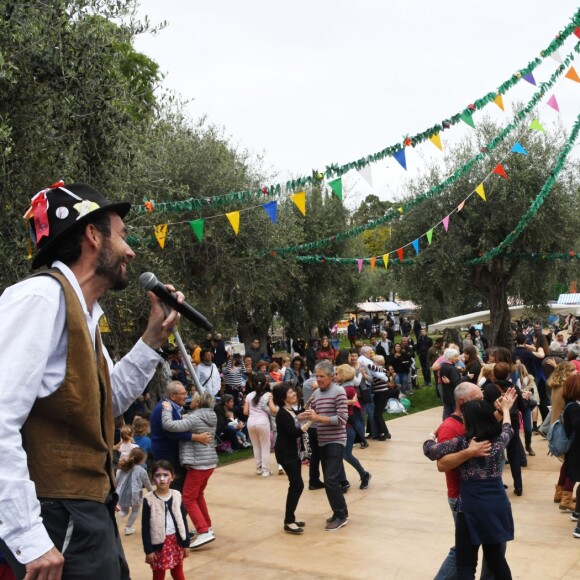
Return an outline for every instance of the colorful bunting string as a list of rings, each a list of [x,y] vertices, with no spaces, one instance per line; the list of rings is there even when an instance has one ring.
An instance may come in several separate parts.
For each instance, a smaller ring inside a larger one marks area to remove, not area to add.
[[[574,59],[576,53],[580,53],[580,43],[577,43],[571,53],[564,59],[564,63],[552,74],[549,80],[540,84],[540,90],[535,93],[527,104],[518,112],[507,126],[477,154],[460,167],[451,175],[440,183],[405,203],[401,209],[400,213],[409,211],[424,201],[436,196],[459,179],[468,173],[475,164],[489,156],[503,141],[509,134],[517,128],[534,109],[543,97],[554,85],[559,78]],[[340,242],[390,222],[397,218],[397,210],[389,210],[382,216],[363,225],[354,227],[328,237],[296,245],[275,249],[278,254],[287,254],[316,249],[326,246],[335,241]]]
[[[196,211],[209,207],[220,207],[226,204],[244,202],[262,197],[287,195],[317,183],[325,178],[340,177],[352,169],[358,170],[370,164],[392,156],[401,150],[401,144],[395,144],[375,153],[343,165],[332,164],[327,166],[324,173],[313,171],[311,175],[287,181],[284,185],[280,183],[260,188],[203,198],[192,198],[178,201],[155,203],[155,212],[173,212]],[[516,85],[523,78],[527,80],[544,59],[554,54],[575,31],[580,23],[580,8],[571,18],[569,24],[559,32],[549,45],[539,53],[541,57],[537,57],[501,84],[495,92],[491,92],[473,102],[470,106],[422,132],[404,140],[415,146],[425,141],[462,121],[471,125],[473,111],[481,110],[490,103],[497,103],[497,97],[503,95]],[[139,214],[149,211],[145,205],[133,206],[133,211]]]

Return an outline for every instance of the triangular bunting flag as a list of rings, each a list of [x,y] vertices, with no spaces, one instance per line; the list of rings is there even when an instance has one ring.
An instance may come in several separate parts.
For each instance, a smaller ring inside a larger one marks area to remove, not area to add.
[[[359,175],[368,183],[370,187],[373,187],[372,174],[372,172],[371,165],[367,165],[358,170]]]
[[[226,216],[230,223],[236,235],[238,235],[240,222],[240,213],[239,211],[236,211],[232,212],[226,213]]]
[[[376,257],[371,257],[370,260],[370,265],[371,271],[374,271],[376,263]]]
[[[278,223],[277,222],[277,203],[276,201],[272,201],[262,205],[262,206],[274,224]]]
[[[532,73],[529,73],[525,75],[524,74],[522,78],[531,84],[535,86],[536,86],[536,82]]]
[[[574,34],[579,38],[580,38],[580,27],[576,27],[574,30]]]
[[[382,256],[385,268],[386,269],[388,269],[389,258],[389,254],[385,254]]]
[[[566,74],[565,73],[565,78],[567,78],[576,82],[580,83],[580,78],[578,74],[573,66],[572,65]]]
[[[448,231],[449,225],[450,216],[448,214],[442,221],[445,231]]]
[[[563,60],[559,50],[555,50],[550,56],[552,59],[561,64],[563,63]]]
[[[199,242],[201,242],[203,237],[204,229],[204,224],[205,220],[203,219],[197,219],[199,220],[194,220],[189,222],[190,225]]]
[[[361,273],[362,271],[364,259],[360,258],[358,259],[357,260],[358,268],[358,272]]]
[[[432,241],[433,231],[432,227],[426,234],[427,240],[428,240],[428,244],[430,245]]]
[[[403,210],[404,211],[402,207],[398,207],[400,208],[397,208],[397,211],[401,214],[403,214]]]
[[[545,132],[545,131],[538,119],[534,119],[530,125],[530,129],[532,129],[541,132]]]
[[[430,140],[438,149],[442,150],[442,145],[440,135],[441,134],[437,133],[428,138],[430,139]]]
[[[511,151],[517,153],[527,156],[528,154],[524,147],[518,142],[512,147]]]
[[[405,150],[404,148],[394,153],[393,156],[404,169],[407,170],[406,161]]]
[[[342,193],[342,180],[343,179],[339,178],[329,182],[328,184],[331,188],[337,197],[341,202],[343,198]]]
[[[495,97],[494,102],[501,110],[505,112],[505,110],[503,100],[503,96],[500,94],[499,94]]]
[[[419,249],[419,239],[415,239],[412,243],[413,246],[415,250],[416,254],[417,255],[418,255],[420,250]]]
[[[301,191],[296,193],[291,196],[291,199],[304,217],[306,214],[306,207],[305,192]]]
[[[156,225],[154,230],[155,236],[161,248],[164,249],[165,241],[168,225],[166,224],[158,224],[160,225]]]
[[[404,248],[401,248],[397,249],[397,254],[399,258],[399,260],[402,264],[403,260]]]
[[[475,128],[475,126],[471,112],[467,111],[465,111],[460,115],[460,119],[466,123],[468,125],[473,128]]]
[[[481,183],[476,187],[475,191],[485,202],[486,200],[486,196],[483,183]]]
[[[547,100],[546,105],[552,108],[558,112],[560,111],[559,108],[555,95],[552,95],[548,101]]]
[[[493,173],[499,175],[505,179],[507,180],[508,178],[504,168],[501,164],[499,164],[493,169]]]
[[[464,199],[457,207],[457,212],[461,212],[465,205],[465,201]]]

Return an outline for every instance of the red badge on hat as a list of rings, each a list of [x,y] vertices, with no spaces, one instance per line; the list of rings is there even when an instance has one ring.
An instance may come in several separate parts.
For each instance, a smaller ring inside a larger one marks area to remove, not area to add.
[[[43,236],[49,237],[49,224],[47,212],[48,206],[48,202],[45,191],[43,191],[34,198],[31,204],[31,207],[34,219],[36,238],[37,245]]]

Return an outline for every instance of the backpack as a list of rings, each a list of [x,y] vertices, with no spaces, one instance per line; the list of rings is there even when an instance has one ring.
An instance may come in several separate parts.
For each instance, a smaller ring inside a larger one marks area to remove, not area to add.
[[[405,407],[402,402],[395,398],[390,398],[387,402],[386,409],[387,413],[392,414],[401,413],[405,413],[407,412]]]
[[[576,404],[573,402],[567,404],[564,410],[560,416],[550,427],[547,434],[548,448],[548,454],[558,457],[566,454],[568,451],[574,439],[574,432],[569,438],[566,434],[563,422],[563,417],[565,409],[574,404]]]

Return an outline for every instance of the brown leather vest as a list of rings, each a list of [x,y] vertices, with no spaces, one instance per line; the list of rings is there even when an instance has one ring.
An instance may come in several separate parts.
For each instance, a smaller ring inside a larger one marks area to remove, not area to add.
[[[102,351],[100,336],[97,329],[96,354],[81,304],[73,288],[64,275],[55,269],[41,274],[50,275],[60,282],[64,291],[66,307],[67,354],[65,379],[61,386],[51,395],[36,400],[22,430],[24,446],[26,451],[30,476],[36,487],[37,496],[44,498],[83,499],[104,502],[114,485],[114,477],[112,469],[112,451],[114,435],[114,425],[110,379],[107,363]],[[15,388],[25,388],[24,384]]]

